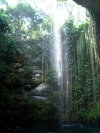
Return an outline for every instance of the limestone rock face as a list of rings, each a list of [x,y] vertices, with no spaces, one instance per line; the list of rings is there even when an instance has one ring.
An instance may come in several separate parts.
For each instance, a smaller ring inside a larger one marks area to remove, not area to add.
[[[32,93],[33,93],[33,96],[37,96],[37,99],[39,99],[40,98],[41,99],[42,96],[43,99],[44,99],[49,96],[49,90],[48,90],[48,85],[46,85],[47,84],[41,83],[41,84],[39,84],[38,86],[31,90]],[[41,96],[41,97],[38,97],[38,96]],[[45,98],[44,97],[45,97]]]
[[[19,63],[15,63],[14,65],[14,69],[15,67],[16,69],[21,67],[21,64]]]
[[[86,8],[90,11],[91,11],[91,13],[98,17],[100,16],[100,0],[73,0],[74,2],[80,5],[81,5]]]

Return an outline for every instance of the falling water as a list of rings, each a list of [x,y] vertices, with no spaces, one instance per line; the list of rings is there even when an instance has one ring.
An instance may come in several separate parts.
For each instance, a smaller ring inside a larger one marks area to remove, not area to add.
[[[57,97],[53,99],[55,99],[55,100],[58,104],[58,111],[60,115],[61,118],[62,116],[62,99],[61,101],[62,97],[61,96],[63,88],[62,85],[63,85],[62,80],[63,82],[62,77],[62,54],[61,39],[60,28],[60,24],[58,20],[59,13],[59,9],[57,7],[54,11],[53,20],[53,36],[52,51],[52,65],[55,70],[55,74],[56,72],[55,76],[56,82],[56,86],[54,87],[54,91],[55,91],[57,92],[54,97]]]
[[[59,101],[59,107],[60,117],[61,117],[63,121],[68,121],[69,117],[69,83],[68,79],[69,81],[68,68],[68,56],[67,47],[63,50],[61,39],[61,33],[60,28],[61,26],[58,20],[59,16],[59,8],[57,7],[54,12],[53,19],[53,36],[52,53],[52,64],[55,69],[56,73],[56,78],[58,87],[57,85],[56,89],[57,88],[60,95],[56,96],[58,98],[55,100]]]
[[[59,85],[60,81],[60,80],[62,76],[62,58],[61,45],[61,41],[60,28],[59,30],[60,26],[58,20],[57,22],[58,18],[57,20],[58,14],[58,9],[56,9],[55,12],[53,19],[53,42],[54,40],[53,45],[53,63],[56,70],[57,76],[57,81]]]

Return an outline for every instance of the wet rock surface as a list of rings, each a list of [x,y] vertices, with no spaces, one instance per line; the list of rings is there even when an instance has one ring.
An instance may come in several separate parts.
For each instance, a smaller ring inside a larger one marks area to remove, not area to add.
[[[49,93],[48,86],[43,83],[39,85],[36,87],[36,88],[31,90],[32,93],[32,97],[38,99],[47,100],[48,99]]]

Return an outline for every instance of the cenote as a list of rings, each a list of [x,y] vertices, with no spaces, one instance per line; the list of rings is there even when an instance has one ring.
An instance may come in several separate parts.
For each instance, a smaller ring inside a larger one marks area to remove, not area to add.
[[[88,133],[92,133],[96,130],[100,133],[100,126],[99,128],[100,120],[100,0],[35,0],[20,0],[22,1],[16,0],[11,1],[9,0],[0,0],[0,130],[4,133],[22,132],[23,133]]]

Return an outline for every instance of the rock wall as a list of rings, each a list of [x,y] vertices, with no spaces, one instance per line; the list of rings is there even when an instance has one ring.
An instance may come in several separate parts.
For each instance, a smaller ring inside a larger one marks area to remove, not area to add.
[[[17,92],[21,92],[20,93],[27,91],[31,91],[30,90],[35,88],[38,85],[42,83],[42,72],[38,66],[34,63],[31,63],[32,66],[28,65],[25,64],[24,53],[23,55],[20,51],[16,51],[16,57],[14,63],[12,63],[10,67],[11,67],[11,71],[10,73],[6,73],[4,76],[2,80],[3,80],[3,83],[7,88],[12,89],[13,89],[13,92],[16,92],[17,89],[21,91],[17,91]],[[30,62],[32,62],[31,60]],[[25,91],[22,91],[23,90]]]

